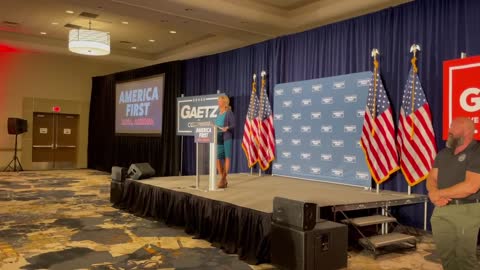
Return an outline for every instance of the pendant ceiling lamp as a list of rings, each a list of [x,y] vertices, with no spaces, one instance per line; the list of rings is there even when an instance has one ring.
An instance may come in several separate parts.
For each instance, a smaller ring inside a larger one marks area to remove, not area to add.
[[[73,29],[69,31],[69,50],[74,53],[93,56],[99,56],[106,55],[110,54],[110,33],[96,30],[91,30],[91,22],[89,22],[89,29]]]

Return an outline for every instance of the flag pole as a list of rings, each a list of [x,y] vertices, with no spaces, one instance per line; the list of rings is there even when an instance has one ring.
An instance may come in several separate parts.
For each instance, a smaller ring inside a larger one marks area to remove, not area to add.
[[[263,90],[265,86],[265,79],[266,73],[267,72],[263,71],[261,73],[261,87],[260,102],[258,103],[263,104],[262,101],[263,103],[262,99],[266,98],[264,96],[264,92]],[[263,114],[261,118],[259,114],[260,121],[259,122],[259,133],[258,135],[262,133],[260,131],[263,125],[262,126],[263,118]],[[259,176],[263,175],[262,174],[261,161],[259,164]],[[259,111],[262,111],[262,115],[263,113],[263,109],[260,109],[259,107]]]
[[[374,92],[373,97],[373,102],[372,123],[372,128],[371,132],[373,137],[375,134],[375,127],[376,107],[376,99],[377,93],[376,95],[377,89],[377,76],[379,65],[378,61],[377,60],[377,55],[379,55],[379,51],[377,48],[373,48],[371,52],[371,56],[372,56],[374,60],[374,64],[373,85]],[[376,193],[379,194],[380,192],[380,184],[378,184],[375,180],[376,184]]]
[[[410,49],[410,52],[413,53],[413,57],[412,57],[411,61],[413,72],[412,77],[413,75],[412,81],[412,85],[411,108],[412,114],[411,119],[412,117],[412,123],[410,136],[410,140],[413,140],[414,133],[415,119],[414,111],[415,107],[415,83],[416,75],[418,72],[418,68],[416,64],[417,59],[416,57],[417,51],[421,50],[420,46],[417,44],[413,44]],[[409,185],[407,189],[408,196],[409,195],[411,195],[411,186]]]
[[[373,48],[371,54],[374,59],[374,65],[373,84],[374,93],[373,96],[373,103],[372,122],[372,128],[371,133],[372,131],[372,136],[375,136],[375,128],[376,106],[377,99],[376,95],[377,89],[377,76],[379,65],[379,64],[377,60],[377,55],[379,54],[379,50],[375,48]]]
[[[256,80],[256,75],[254,72],[253,77],[253,81],[252,85],[255,84]],[[254,168],[253,164],[250,168],[250,175],[253,175],[253,166]]]
[[[375,119],[377,112],[377,82],[378,64],[377,55],[381,53],[377,50],[379,49],[374,48],[372,51],[373,63],[374,70],[373,71],[373,104],[372,125],[372,137],[376,136],[375,135]],[[385,223],[382,223],[382,234],[383,234],[387,233],[385,232],[387,227]],[[377,186],[377,194],[380,194],[380,184],[376,182]],[[382,216],[386,215],[385,214],[385,208],[382,207]]]
[[[183,139],[184,135],[180,136],[181,140],[180,145],[181,145],[180,154],[180,165],[179,176],[182,176],[183,162],[183,143],[184,137]],[[183,92],[181,95],[182,99],[184,96]]]
[[[371,54],[372,52],[372,56],[374,59],[374,73],[373,78],[374,92],[373,97],[374,101],[373,106],[372,125],[372,136],[376,135],[375,134],[375,126],[376,106],[376,100],[377,82],[377,78],[376,78],[378,70],[378,66],[377,55],[379,54],[379,50],[375,48],[373,48]],[[380,185],[376,182],[376,193],[379,194],[380,189]]]
[[[418,68],[416,64],[417,59],[416,56],[417,51],[421,50],[419,45],[417,44],[413,44],[410,49],[411,54],[413,51],[413,58],[411,59],[412,69],[413,67],[412,90],[411,101],[412,121],[412,125],[410,135],[410,140],[413,140],[414,133],[415,119],[414,113],[415,89],[415,83],[416,75],[418,72]]]

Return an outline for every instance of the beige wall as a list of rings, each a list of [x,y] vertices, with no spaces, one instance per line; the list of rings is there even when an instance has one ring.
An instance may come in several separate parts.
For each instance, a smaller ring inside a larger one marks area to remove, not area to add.
[[[61,106],[64,113],[74,113],[80,115],[80,128],[78,162],[77,167],[84,169],[87,165],[88,126],[88,115],[91,90],[91,77],[98,76],[139,67],[128,64],[122,64],[104,61],[95,57],[89,57],[18,51],[20,52],[0,52],[0,169],[4,168],[13,156],[14,136],[7,134],[7,117],[14,117],[28,119],[29,132],[19,137],[20,159],[25,169],[31,169],[31,143],[32,111],[50,111],[52,106],[57,105]]]

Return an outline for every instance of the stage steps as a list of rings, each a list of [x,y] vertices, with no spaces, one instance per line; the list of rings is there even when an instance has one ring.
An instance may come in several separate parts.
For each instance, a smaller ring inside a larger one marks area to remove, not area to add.
[[[389,224],[398,224],[397,219],[389,214],[388,211],[385,211],[386,215],[375,215],[352,218],[348,218],[345,212],[341,211],[345,217],[345,219],[341,220],[342,223],[350,225],[355,228],[362,238],[359,240],[359,244],[368,250],[372,252],[375,258],[380,255],[382,249],[391,246],[396,246],[404,248],[416,248],[417,238],[414,236],[397,232],[389,232]],[[381,225],[382,229],[380,233],[378,231],[376,235],[371,236],[367,236],[362,232],[362,228],[373,225]]]
[[[379,248],[391,245],[404,244],[410,245],[410,247],[414,247],[416,242],[416,237],[414,236],[409,235],[400,233],[388,233],[390,234],[381,235],[377,235],[365,238],[363,238],[359,240],[362,245],[363,246],[367,246],[369,241],[375,248]]]
[[[361,217],[349,219],[345,219],[341,221],[342,223],[355,225],[360,227],[372,225],[380,224],[384,223],[397,222],[396,218],[388,216],[378,215],[375,215],[371,216]]]

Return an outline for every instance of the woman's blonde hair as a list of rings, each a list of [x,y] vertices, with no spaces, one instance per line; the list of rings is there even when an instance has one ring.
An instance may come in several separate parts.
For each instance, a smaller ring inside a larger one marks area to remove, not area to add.
[[[217,99],[222,100],[223,100],[226,108],[227,110],[231,110],[230,101],[229,97],[225,95],[222,95]]]

